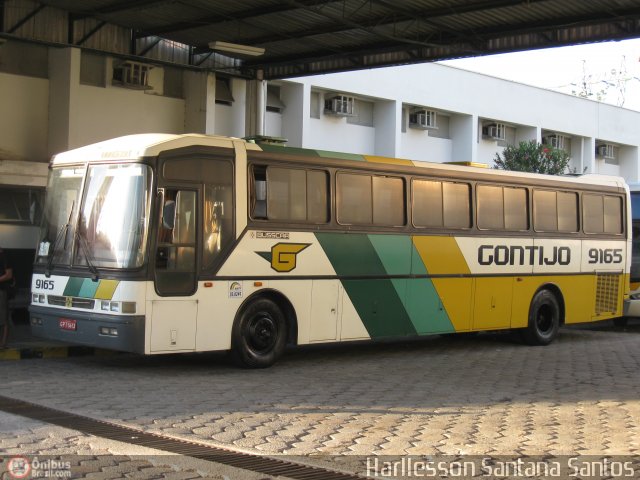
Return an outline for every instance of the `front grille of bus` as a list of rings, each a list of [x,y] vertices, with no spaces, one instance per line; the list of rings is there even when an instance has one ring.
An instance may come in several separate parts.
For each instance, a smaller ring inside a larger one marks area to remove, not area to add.
[[[595,314],[600,315],[610,313],[612,314],[617,312],[621,274],[611,274],[597,273],[596,276],[597,281],[596,290]]]
[[[95,301],[96,300],[83,298],[73,297],[69,297],[52,295],[48,295],[48,304],[58,306],[67,306],[67,298],[71,298],[71,307],[92,310],[94,309]]]

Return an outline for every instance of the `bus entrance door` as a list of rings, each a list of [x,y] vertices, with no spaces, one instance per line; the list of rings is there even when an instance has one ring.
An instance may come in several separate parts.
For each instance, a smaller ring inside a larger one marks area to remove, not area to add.
[[[196,275],[197,246],[196,239],[197,221],[198,189],[189,189],[168,188],[160,190],[159,196],[161,211],[155,255],[154,293],[152,297],[152,306],[150,350],[154,352],[165,351],[184,351],[195,350],[196,338],[197,301],[193,296],[197,290]]]

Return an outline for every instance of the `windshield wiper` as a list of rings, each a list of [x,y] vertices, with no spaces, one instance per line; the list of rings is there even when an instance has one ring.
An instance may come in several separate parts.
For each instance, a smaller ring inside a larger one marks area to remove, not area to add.
[[[45,270],[45,275],[48,279],[50,276],[53,263],[55,257],[55,253],[56,247],[58,243],[63,236],[65,237],[64,244],[66,251],[67,237],[67,233],[70,225],[75,203],[75,200],[71,207],[67,223],[61,227],[56,236],[50,248],[49,255],[47,263]]]
[[[92,281],[99,281],[99,272],[93,263],[91,254],[87,243],[86,236],[80,232],[80,226],[75,231],[75,235],[86,260],[88,268],[92,274]]]

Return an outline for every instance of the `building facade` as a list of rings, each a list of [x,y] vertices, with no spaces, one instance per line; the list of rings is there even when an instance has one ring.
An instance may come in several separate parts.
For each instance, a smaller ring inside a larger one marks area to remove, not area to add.
[[[461,161],[491,164],[497,152],[522,140],[537,140],[565,149],[571,156],[571,171],[620,175],[633,182],[640,180],[640,113],[584,99],[437,64],[427,64],[344,73],[270,82],[248,80],[185,66],[150,60],[144,62],[93,50],[56,46],[10,39],[0,45],[0,126],[4,133],[0,138],[0,160],[46,162],[55,153],[121,135],[150,132],[167,133],[190,132],[244,137],[255,133],[286,138],[290,146],[439,162]]]

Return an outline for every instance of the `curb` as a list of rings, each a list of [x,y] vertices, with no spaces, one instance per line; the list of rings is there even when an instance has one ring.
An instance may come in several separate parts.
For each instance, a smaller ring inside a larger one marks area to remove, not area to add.
[[[69,346],[71,347],[40,347],[10,348],[0,349],[0,361],[20,360],[27,359],[41,359],[62,358],[84,356],[99,356],[116,354],[116,352],[88,347]]]

